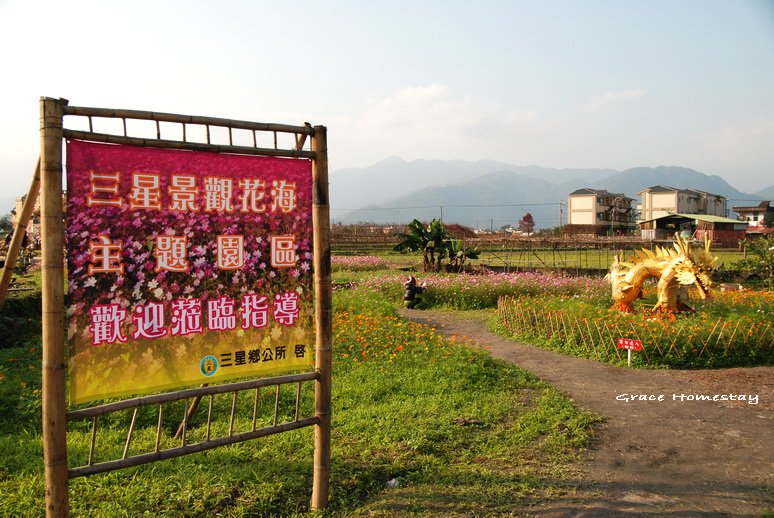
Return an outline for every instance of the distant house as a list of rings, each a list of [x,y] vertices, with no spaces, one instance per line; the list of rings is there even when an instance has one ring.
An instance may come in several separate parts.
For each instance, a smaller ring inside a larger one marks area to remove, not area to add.
[[[720,216],[725,218],[728,214],[726,197],[693,189],[679,189],[671,187],[658,185],[643,190],[637,193],[641,198],[641,203],[637,206],[640,216],[640,222],[648,221],[671,214],[690,214]]]
[[[705,236],[709,237],[714,243],[729,246],[736,246],[745,236],[746,223],[736,220],[714,215],[692,214],[668,214],[648,220],[644,220],[639,223],[641,236],[649,240],[670,240],[676,232],[694,239],[703,240]]]
[[[568,227],[564,228],[565,232],[572,233],[573,228],[584,231],[582,233],[606,234],[613,230],[628,233],[635,229],[635,213],[632,203],[634,199],[628,197],[621,193],[611,193],[606,190],[583,188],[568,194]]]
[[[41,197],[37,195],[32,214],[27,224],[27,235],[36,237],[40,236],[41,229],[40,214],[40,207]],[[11,215],[11,223],[15,229],[17,222],[17,218],[21,215],[24,203],[27,197],[26,195],[16,198],[15,207]],[[63,193],[62,200],[63,210],[66,210],[66,193]]]
[[[767,214],[774,214],[774,209],[770,205],[771,201],[762,201],[758,206],[736,206],[731,209],[738,214],[740,220],[747,222],[747,233],[756,234],[767,233],[767,227],[765,223]]]

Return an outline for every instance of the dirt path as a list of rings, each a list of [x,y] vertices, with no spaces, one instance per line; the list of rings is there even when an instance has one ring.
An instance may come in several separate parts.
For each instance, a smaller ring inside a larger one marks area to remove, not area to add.
[[[774,367],[693,371],[654,371],[620,368],[593,361],[570,357],[504,339],[489,332],[482,322],[454,313],[400,309],[399,313],[410,320],[434,326],[445,335],[466,336],[488,348],[492,355],[524,368],[571,397],[578,405],[605,418],[582,468],[585,477],[577,482],[577,489],[533,511],[542,516],[628,516],[634,513],[653,516],[761,516],[774,511],[774,486],[771,481],[774,462]],[[682,395],[744,395],[756,402],[679,400]],[[626,402],[620,399],[626,394],[645,395],[664,400]]]

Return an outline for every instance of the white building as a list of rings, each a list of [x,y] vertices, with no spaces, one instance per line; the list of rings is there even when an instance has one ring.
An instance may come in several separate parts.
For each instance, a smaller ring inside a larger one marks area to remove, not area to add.
[[[641,204],[637,206],[639,214],[639,221],[647,221],[671,214],[688,214],[709,215],[727,217],[727,197],[693,189],[679,189],[671,187],[657,185],[638,192],[641,199]]]
[[[635,227],[635,216],[632,204],[634,200],[621,193],[611,193],[605,190],[599,190],[587,188],[583,188],[570,193],[568,197],[568,225],[591,225],[612,228],[623,228],[630,229]]]
[[[766,227],[765,221],[767,214],[774,212],[774,208],[770,206],[771,201],[762,201],[758,206],[737,206],[733,207],[733,211],[737,212],[739,216],[739,220],[747,222],[748,231],[756,232]]]

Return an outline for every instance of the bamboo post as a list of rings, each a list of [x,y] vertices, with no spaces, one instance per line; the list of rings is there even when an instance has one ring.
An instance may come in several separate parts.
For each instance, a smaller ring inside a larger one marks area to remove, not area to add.
[[[62,179],[62,149],[63,111],[67,101],[63,99],[40,98],[41,153],[40,164],[41,188],[42,289],[42,403],[46,512],[47,517],[64,517],[68,515],[68,473],[66,443],[65,365],[64,342],[64,277],[63,234]]]
[[[331,401],[332,345],[332,301],[329,220],[327,129],[323,126],[315,126],[312,141],[312,146],[315,156],[313,163],[313,186],[314,192],[313,207],[314,253],[315,311],[316,345],[315,366],[318,378],[315,384],[315,416],[319,420],[315,428],[314,469],[311,509],[323,509],[328,503],[330,467]]]
[[[40,190],[40,160],[38,160],[36,167],[35,172],[22,208],[21,214],[18,215],[12,240],[6,253],[6,260],[0,280],[0,308],[4,303],[13,273],[15,262],[18,257],[29,220],[34,210],[35,202],[37,201]]]
[[[180,439],[186,427],[188,427],[195,414],[202,399],[202,395],[197,395],[193,400],[191,404],[187,409],[184,419],[181,422],[178,428],[174,437],[176,439]],[[206,383],[201,385],[202,388],[209,386]]]

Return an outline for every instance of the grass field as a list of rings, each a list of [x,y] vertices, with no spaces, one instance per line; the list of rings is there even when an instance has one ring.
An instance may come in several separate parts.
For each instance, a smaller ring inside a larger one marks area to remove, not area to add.
[[[565,270],[571,272],[576,269],[589,270],[607,270],[612,262],[615,254],[630,254],[632,251],[605,249],[581,248],[552,249],[533,247],[521,248],[502,246],[500,247],[483,247],[479,249],[481,253],[479,259],[470,261],[471,266],[484,265],[497,268],[514,270],[523,269]],[[344,256],[372,256],[381,258],[396,268],[413,268],[422,270],[422,257],[420,253],[400,254],[391,250],[391,246],[379,245],[364,245],[334,246],[334,254]],[[713,252],[719,259],[719,264],[724,268],[730,268],[735,263],[743,259],[744,255],[741,251],[720,249]]]
[[[567,398],[522,370],[494,359],[462,338],[447,340],[431,329],[395,318],[395,301],[373,290],[345,290],[335,294],[331,502],[325,516],[425,514],[475,516],[506,514],[567,491],[566,481],[576,476],[573,461],[590,438],[594,416],[577,410]],[[312,468],[312,432],[309,428],[184,457],[71,481],[70,503],[73,516],[300,516],[308,513]],[[44,493],[40,414],[40,350],[38,293],[24,291],[6,302],[0,317],[13,332],[0,349],[0,405],[5,413],[0,425],[0,516],[43,516]],[[121,414],[99,422],[100,438],[113,440],[112,450],[121,450],[131,415]],[[72,463],[84,459],[91,435],[87,426],[75,425],[67,431]],[[156,429],[153,415],[141,419],[133,448],[146,446],[153,441]],[[235,428],[247,426],[251,414],[247,408],[239,410]],[[170,413],[164,428],[171,434],[179,421]],[[312,394],[304,394],[303,407],[308,411]],[[216,400],[216,410],[228,406],[228,401]],[[348,275],[337,275],[336,282],[344,282]],[[201,433],[194,424],[191,434]]]

